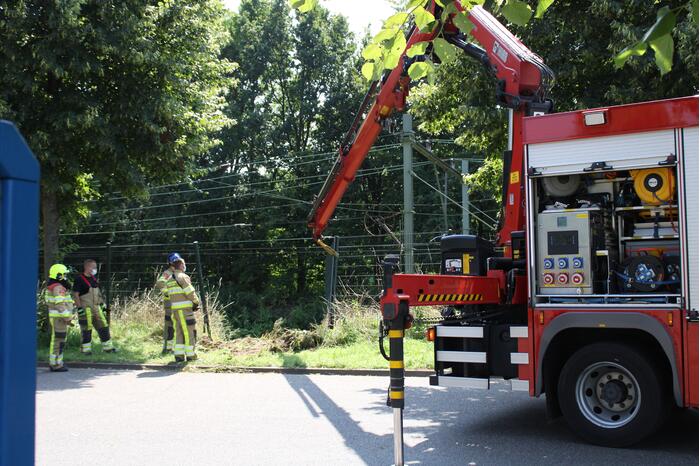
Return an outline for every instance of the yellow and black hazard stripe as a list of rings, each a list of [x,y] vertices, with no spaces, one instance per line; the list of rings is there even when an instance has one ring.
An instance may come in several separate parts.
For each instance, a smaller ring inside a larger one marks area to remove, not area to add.
[[[456,302],[454,301],[463,302],[477,302],[483,300],[483,294],[418,294],[418,302]]]
[[[404,408],[404,355],[403,340],[405,335],[403,329],[397,329],[395,328],[388,331],[388,335],[390,343],[390,359],[389,363],[390,373],[389,405],[394,408]]]

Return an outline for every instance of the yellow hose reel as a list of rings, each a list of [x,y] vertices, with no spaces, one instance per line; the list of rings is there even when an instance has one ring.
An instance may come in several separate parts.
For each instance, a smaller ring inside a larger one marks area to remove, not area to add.
[[[671,168],[651,168],[653,169],[635,170],[631,170],[630,172],[634,182],[634,188],[642,203],[648,205],[658,205],[672,201],[675,191],[675,178]]]

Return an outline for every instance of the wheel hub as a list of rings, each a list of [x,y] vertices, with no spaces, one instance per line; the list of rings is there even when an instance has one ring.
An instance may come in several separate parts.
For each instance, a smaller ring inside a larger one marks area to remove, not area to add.
[[[597,388],[597,396],[601,403],[605,405],[609,409],[613,411],[623,411],[632,404],[635,398],[635,394],[634,385],[630,379],[624,374],[620,372],[609,372],[599,378],[596,384]]]
[[[617,363],[607,362],[600,362],[590,366],[580,374],[576,386],[576,397],[579,408],[584,416],[593,423],[601,427],[610,428],[617,428],[627,423],[636,415],[638,406],[641,398],[637,382],[630,372]]]

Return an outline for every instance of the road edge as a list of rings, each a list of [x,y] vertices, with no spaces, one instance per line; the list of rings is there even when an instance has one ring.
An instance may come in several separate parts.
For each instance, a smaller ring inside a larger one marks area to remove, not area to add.
[[[311,375],[343,375],[366,376],[389,376],[389,369],[356,369],[322,368],[264,367],[222,366],[212,366],[192,365],[184,366],[155,364],[121,363],[75,362],[66,363],[67,368],[84,369],[125,370],[148,370],[178,372],[182,371],[191,372],[232,373],[265,373]],[[434,374],[434,371],[426,369],[405,370],[406,377],[426,377]],[[44,362],[37,362],[37,368],[48,368],[48,364]]]

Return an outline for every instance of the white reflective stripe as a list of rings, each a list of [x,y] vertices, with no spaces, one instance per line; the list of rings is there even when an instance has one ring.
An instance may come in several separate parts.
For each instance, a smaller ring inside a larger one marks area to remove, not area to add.
[[[56,297],[48,298],[45,300],[47,303],[56,304],[69,303],[73,303],[73,299],[70,297],[63,297],[60,296]]]
[[[486,363],[487,359],[486,356],[486,352],[478,352],[456,351],[442,351],[438,350],[436,353],[436,360],[442,362],[455,362],[478,363]]]
[[[513,352],[515,353],[510,353],[511,364],[528,364],[529,362],[529,358],[528,353],[521,353]]]
[[[189,293],[194,292],[194,287],[191,285],[183,289],[184,294],[185,293]]]
[[[450,337],[473,338],[483,338],[483,327],[474,327],[452,326],[436,326],[436,337]]]
[[[511,326],[510,329],[510,337],[513,338],[527,338],[528,336],[528,327],[524,326]]]
[[[176,309],[181,309],[193,306],[193,302],[188,300],[189,301],[172,302],[171,304],[171,308],[175,310]]]
[[[73,316],[73,311],[71,310],[60,311],[58,310],[49,310],[49,317],[64,317],[69,318]]]
[[[71,296],[65,295],[47,295],[45,300],[52,302],[58,302],[71,301],[73,300]]]
[[[450,376],[438,376],[438,386],[461,388],[490,389],[490,382],[488,378],[474,378]]]

